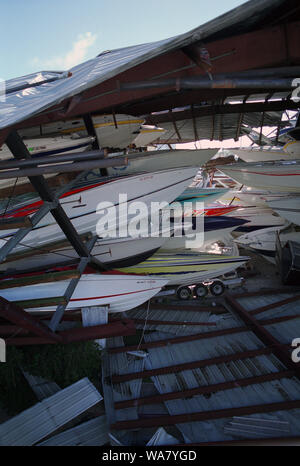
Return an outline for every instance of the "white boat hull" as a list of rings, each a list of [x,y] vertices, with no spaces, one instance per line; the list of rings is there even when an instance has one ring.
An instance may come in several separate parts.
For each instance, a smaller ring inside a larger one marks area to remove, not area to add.
[[[136,138],[136,134],[144,120],[136,117],[124,114],[116,114],[115,116],[111,115],[103,115],[93,116],[92,118],[98,142],[100,147],[125,148]],[[25,129],[20,131],[20,135],[30,138],[33,137],[38,137],[53,134],[68,135],[77,134],[81,136],[87,136],[87,132],[82,118],[75,119],[50,123],[35,127]]]
[[[72,138],[67,136],[59,136],[55,137],[52,137],[32,139],[25,140],[23,141],[28,150],[31,155],[42,155],[40,156],[55,155],[82,152],[90,148],[95,138],[93,137]],[[0,160],[6,160],[14,157],[13,155],[6,145],[5,143],[0,149]]]
[[[61,136],[59,137],[24,140],[25,145],[32,156],[36,156],[38,154],[42,156],[64,154],[81,152],[89,150],[94,140],[94,137],[88,137],[76,139]],[[5,144],[0,149],[0,159],[3,160],[12,159],[13,155]],[[8,179],[0,179],[0,189],[9,187],[15,185],[15,179],[12,178]],[[28,183],[28,177],[19,177],[17,183],[19,185],[26,183]],[[49,178],[55,176],[55,174],[49,174],[44,177]]]
[[[265,149],[266,148],[256,149],[246,149],[240,148],[242,149],[232,149],[231,151],[241,159],[246,162],[263,162],[279,160],[292,160],[296,158],[300,158],[300,152],[298,157],[296,157],[291,154],[285,152],[284,150],[275,148]]]
[[[248,257],[228,256],[213,254],[206,255],[200,253],[180,251],[182,253],[173,254],[169,251],[165,253],[158,253],[137,266],[122,269],[127,273],[133,273],[142,274],[152,278],[164,278],[168,280],[168,285],[188,285],[195,284],[204,280],[217,277],[225,273],[230,272],[247,262]]]
[[[191,239],[185,236],[179,237],[173,237],[164,243],[161,250],[190,249],[204,250],[206,246],[215,242],[220,241],[224,238],[229,236],[234,229],[238,227],[235,226],[233,227],[216,230],[207,231],[203,233],[201,232],[198,233],[195,238]]]
[[[176,170],[164,170],[143,175],[117,178],[111,181],[100,183],[95,187],[70,195],[60,200],[61,204],[76,230],[78,234],[90,232],[103,238],[111,228],[105,224],[99,226],[98,221],[104,216],[100,213],[104,211],[109,223],[113,223],[115,217],[117,218],[119,227],[124,227],[128,225],[129,218],[125,204],[119,204],[119,194],[126,194],[128,201],[128,211],[133,202],[142,201],[147,208],[141,215],[148,215],[152,208],[152,213],[159,212],[159,203],[163,201],[170,203],[184,191],[194,177],[196,169],[190,167]],[[24,244],[33,247],[42,246],[50,242],[61,241],[65,236],[49,212],[42,220],[26,237],[20,246],[15,248],[15,252],[24,249]],[[97,211],[100,202],[111,202],[111,207]],[[8,230],[0,237],[5,238],[10,235],[14,234],[16,230]]]
[[[67,311],[86,307],[101,306],[109,306],[109,312],[123,312],[129,310],[142,304],[158,293],[162,287],[167,284],[167,279],[154,279],[140,276],[95,274],[84,274],[81,278],[66,308]],[[14,301],[31,300],[39,298],[47,298],[63,296],[70,281],[61,281],[44,284],[38,284],[16,288],[13,288],[1,290],[1,296],[9,301]],[[48,307],[27,308],[26,310],[30,312],[47,312],[56,310],[56,306],[46,306]]]
[[[98,240],[90,253],[101,262],[111,268],[116,267],[123,267],[135,264],[144,260],[155,253],[168,239],[168,237],[160,236],[161,237],[133,238],[129,237],[125,238],[105,240]],[[43,267],[54,267],[73,259],[79,258],[73,247],[64,247],[48,253],[38,252],[33,256],[22,259],[6,262],[0,264],[0,271],[13,270],[28,270]]]
[[[291,141],[286,144],[283,148],[286,155],[294,159],[299,159],[300,157],[300,141],[296,140],[297,141]]]
[[[290,222],[300,226],[300,196],[296,197],[281,198],[267,202],[270,207],[282,217]]]
[[[142,125],[140,129],[140,131],[137,137],[133,140],[133,144],[138,148],[142,147],[146,147],[155,141],[157,141],[158,142],[160,138],[164,135],[166,131],[165,130],[161,128],[157,128],[146,125]]]
[[[217,149],[205,149],[201,150],[183,150],[149,151],[127,154],[128,162],[127,166],[107,168],[110,175],[121,174],[133,174],[143,172],[150,172],[158,170],[170,169],[191,166],[200,167],[206,163],[216,152]]]
[[[234,241],[241,247],[248,248],[254,252],[261,254],[265,256],[273,262],[275,257],[276,247],[276,240],[279,233],[281,243],[283,245],[289,240],[296,241],[300,241],[300,232],[285,230],[283,231],[282,227],[272,227],[252,232],[241,236]]]
[[[300,192],[300,162],[295,160],[291,161],[287,161],[256,163],[239,163],[221,166],[217,168],[236,181],[244,185],[273,192]]]

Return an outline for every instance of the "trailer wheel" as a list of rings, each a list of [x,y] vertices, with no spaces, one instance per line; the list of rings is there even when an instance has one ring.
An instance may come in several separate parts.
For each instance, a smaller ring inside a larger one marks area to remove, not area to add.
[[[198,298],[204,298],[208,293],[208,287],[203,284],[198,284],[194,287],[193,292],[195,297]]]
[[[216,296],[220,296],[224,293],[225,289],[225,288],[224,284],[220,281],[214,281],[210,286],[210,291],[212,295]]]
[[[181,286],[183,287],[179,287],[176,292],[178,298],[182,300],[186,300],[190,299],[192,293],[191,292],[190,288],[187,286]]]

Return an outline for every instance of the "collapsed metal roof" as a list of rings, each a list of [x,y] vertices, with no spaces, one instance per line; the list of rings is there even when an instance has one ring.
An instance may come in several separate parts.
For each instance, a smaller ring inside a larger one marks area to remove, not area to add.
[[[118,94],[116,87],[112,90],[106,90],[105,83],[118,76],[134,78],[141,64],[143,77],[148,76],[147,63],[152,67],[152,73],[158,69],[153,60],[164,55],[164,61],[171,63],[174,59],[180,66],[180,61],[184,60],[186,64],[191,64],[189,46],[205,41],[207,43],[254,30],[280,22],[283,9],[286,18],[290,12],[294,22],[297,18],[295,11],[297,4],[294,0],[252,0],[184,34],[156,42],[138,45],[110,51],[103,52],[95,58],[76,66],[66,73],[44,71],[23,77],[10,80],[6,83],[6,100],[1,104],[0,115],[0,128],[4,129],[26,120],[35,115],[39,115],[46,121],[51,121],[77,114],[95,111],[95,103],[97,109],[104,108],[104,103],[101,103],[87,92],[95,88],[102,91],[102,95],[112,100],[111,105],[115,105],[119,99],[114,94]],[[49,113],[45,110],[58,106]],[[253,68],[252,64],[250,59],[248,67]],[[198,67],[197,73],[204,73]],[[137,98],[139,93],[134,93]],[[194,64],[185,68],[191,68]]]
[[[183,306],[155,304],[152,309],[141,308],[127,313],[143,331],[138,344],[126,346],[122,338],[111,339],[103,364],[104,397],[108,420],[113,436],[126,445],[145,445],[158,427],[163,427],[182,444],[202,444],[239,441],[244,439],[295,438],[299,435],[299,380],[298,365],[293,363],[290,358],[291,342],[297,335],[299,316],[296,309],[300,296],[299,292],[275,290],[227,295],[224,302],[210,307],[200,306],[195,302],[187,302]]]

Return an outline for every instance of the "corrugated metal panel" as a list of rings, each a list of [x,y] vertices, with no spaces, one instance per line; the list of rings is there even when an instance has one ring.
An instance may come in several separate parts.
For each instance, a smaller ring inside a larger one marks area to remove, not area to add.
[[[300,382],[296,379],[281,379],[283,380],[262,383],[245,387],[239,387],[214,393],[209,396],[199,395],[189,399],[173,400],[165,402],[169,414],[176,414],[189,413],[268,403],[299,399],[300,389]],[[174,374],[169,374],[153,377],[154,384],[160,393],[165,393],[217,383],[274,372],[284,369],[282,365],[274,356],[270,355],[216,365],[200,369],[190,370]],[[257,346],[257,340],[250,335],[242,334],[238,336],[222,337],[203,341],[198,345],[193,342],[192,346],[188,344],[172,346],[163,349],[159,348],[149,349],[150,356],[147,361],[147,368],[161,367],[173,364],[178,364],[192,360],[191,355],[200,359],[252,348]],[[190,442],[200,442],[224,440],[234,438],[224,434],[224,427],[228,420],[224,419],[220,419],[213,421],[188,423],[177,426],[185,438]],[[295,410],[259,416],[263,419],[278,419],[289,422],[291,429],[291,435],[295,435],[299,432],[300,420],[300,414]],[[152,340],[152,334],[146,335],[147,341]]]
[[[159,428],[155,433],[152,438],[148,441],[147,446],[172,445],[179,443],[177,439],[166,432],[164,428]]]
[[[106,416],[100,416],[96,418],[81,424],[73,428],[54,436],[47,440],[38,444],[37,446],[100,446],[104,445],[109,442],[107,423]]]
[[[300,318],[297,319],[294,319],[289,321],[281,322],[275,324],[267,325],[266,328],[279,342],[284,344],[291,345],[292,339],[299,338],[300,334]]]
[[[70,70],[73,76],[30,89],[9,94],[1,105],[0,128],[5,128],[41,112],[54,105],[59,103],[64,99],[75,95],[101,83],[137,65],[162,54],[188,45],[223,31],[228,32],[229,28],[235,34],[239,29],[245,33],[247,26],[251,29],[264,18],[267,11],[271,11],[282,4],[284,0],[252,0],[200,26],[184,34],[156,42],[104,52],[97,57],[75,67]],[[40,72],[27,76],[7,81],[7,87],[11,89],[16,85],[40,81],[51,77],[48,72]]]
[[[108,307],[86,307],[88,308],[84,308],[81,310],[82,318],[82,322],[84,327],[91,326],[95,326],[105,324],[109,323],[108,322]],[[106,344],[106,339],[98,339],[94,341],[102,348],[105,348]]]
[[[34,392],[38,400],[42,400],[46,398],[51,396],[56,393],[61,389],[55,382],[49,381],[41,377],[31,375],[28,372],[22,371],[24,376],[32,389]]]
[[[243,307],[245,310],[249,311],[274,303],[284,300],[293,296],[293,294],[291,293],[280,293],[268,294],[264,295],[262,291],[262,294],[257,296],[250,296],[239,298],[237,300]]]
[[[103,398],[88,378],[84,378],[35,405],[4,423],[0,425],[0,445],[12,446],[17,445],[22,446],[33,445],[102,400]]]
[[[153,320],[157,320],[178,322],[202,322],[217,323],[213,326],[191,326],[183,324],[175,325],[147,325],[146,327],[147,331],[155,330],[159,330],[160,333],[168,333],[178,335],[190,335],[198,333],[207,332],[236,327],[241,325],[236,318],[228,313],[218,315],[205,311],[192,311],[194,312],[179,310],[164,310],[163,304],[160,309],[151,310],[147,314],[147,310],[141,309],[129,311],[127,315],[131,318]],[[142,324],[136,324],[137,328],[141,329],[145,326]]]

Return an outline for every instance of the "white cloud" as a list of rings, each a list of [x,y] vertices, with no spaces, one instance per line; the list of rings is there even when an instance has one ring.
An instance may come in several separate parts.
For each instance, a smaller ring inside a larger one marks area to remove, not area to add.
[[[31,60],[32,65],[55,70],[67,70],[80,63],[86,58],[88,50],[94,43],[98,35],[87,32],[78,36],[76,41],[74,42],[70,51],[64,55],[60,55],[47,59],[41,59],[36,57]]]

